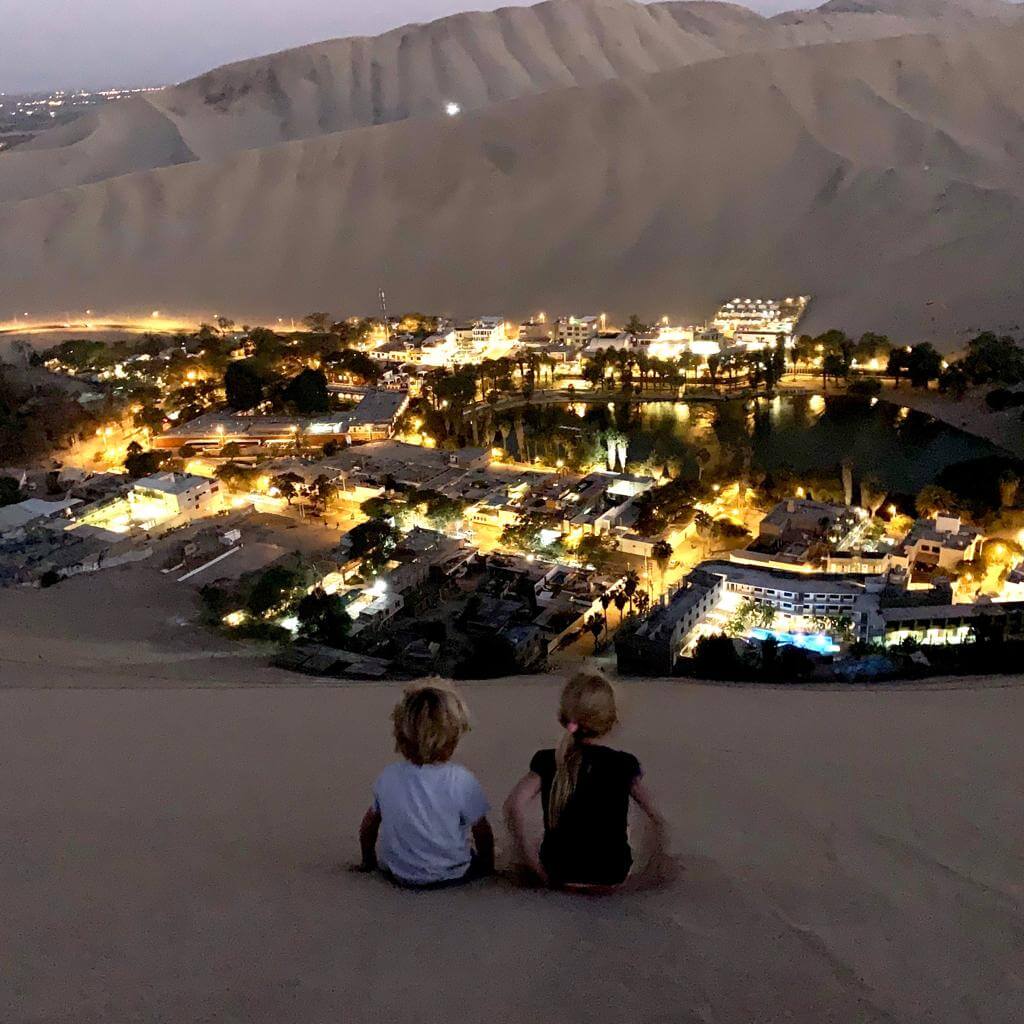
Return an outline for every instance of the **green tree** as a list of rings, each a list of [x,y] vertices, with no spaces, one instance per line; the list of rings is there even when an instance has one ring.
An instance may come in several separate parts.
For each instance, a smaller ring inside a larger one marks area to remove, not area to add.
[[[956,513],[961,509],[961,500],[951,491],[934,483],[922,488],[918,494],[915,503],[919,514],[926,517],[931,517],[941,512]]]
[[[910,349],[907,347],[902,347],[892,351],[888,359],[886,373],[893,378],[895,387],[898,388],[902,377],[909,373]]]
[[[460,519],[463,515],[464,507],[461,501],[440,494],[426,502],[424,513],[426,518],[435,529],[441,530]]]
[[[887,490],[879,478],[874,475],[867,475],[861,480],[860,489],[860,494],[862,506],[867,509],[872,517],[876,516],[887,495]]]
[[[347,535],[350,555],[354,558],[361,559],[372,570],[379,570],[387,561],[397,545],[398,535],[397,529],[385,519],[369,519],[352,528]]]
[[[280,358],[283,351],[283,345],[280,337],[267,327],[254,327],[249,332],[248,337],[253,349],[253,357],[259,369],[268,371],[272,369]]]
[[[773,605],[767,602],[748,598],[742,601],[736,612],[726,625],[726,633],[731,636],[744,636],[750,629],[758,628],[767,630],[772,628],[776,615],[776,611]]]
[[[629,602],[630,611],[632,614],[635,596],[639,588],[640,579],[637,570],[631,567],[626,570],[624,575],[622,588]]]
[[[931,381],[938,379],[942,371],[942,357],[930,343],[921,343],[912,348],[907,361],[907,371],[912,387],[919,388],[926,388]]]
[[[247,610],[256,617],[266,618],[279,611],[290,601],[301,584],[301,574],[295,570],[280,566],[272,566],[263,572],[256,581],[249,594],[246,603]]]
[[[640,320],[638,314],[632,313],[626,323],[625,330],[629,333],[636,335],[646,334],[651,329],[649,325]]]
[[[328,333],[332,320],[330,314],[325,312],[312,312],[303,317],[303,322],[310,332],[322,335]]]
[[[331,353],[324,358],[325,365],[331,366],[337,371],[347,374],[363,383],[370,384],[374,382],[379,378],[381,371],[377,362],[364,352],[352,349],[341,349]]]
[[[618,543],[608,536],[588,534],[583,537],[577,546],[575,553],[578,560],[584,565],[592,565],[599,570],[606,568],[609,564]]]
[[[280,474],[273,477],[271,483],[286,500],[289,507],[298,493],[298,487],[303,481],[302,477],[294,473],[288,473]]]
[[[325,412],[329,409],[330,398],[326,376],[322,370],[315,370],[307,368],[289,381],[284,390],[284,398],[294,406],[297,412],[302,415],[311,415]]]
[[[801,365],[806,365],[813,359],[815,352],[815,343],[812,336],[805,334],[801,334],[794,342],[791,351],[791,360],[795,370]]]
[[[844,378],[847,372],[847,368],[840,354],[833,352],[828,352],[823,356],[822,365],[822,377],[823,387],[827,387],[827,383],[829,378],[836,380]]]
[[[867,332],[862,335],[853,347],[853,354],[861,368],[873,361],[877,361],[881,364],[885,364],[892,349],[892,344],[888,336],[871,332]]]
[[[324,510],[334,497],[337,492],[337,483],[325,474],[320,474],[314,481],[310,489],[311,494],[316,505],[317,505]]]
[[[165,421],[165,416],[163,411],[155,405],[144,404],[140,410],[133,414],[133,426],[140,428],[147,429],[154,433],[162,431]]]
[[[715,679],[742,679],[748,674],[737,652],[732,639],[723,633],[699,637],[694,651],[693,664],[693,672],[698,678]]]
[[[256,468],[229,461],[218,466],[215,470],[216,477],[227,485],[231,490],[244,491],[249,491],[253,489],[260,475],[260,471]]]
[[[1000,475],[998,481],[1000,493],[1000,503],[1003,508],[1011,508],[1016,505],[1017,497],[1020,484],[1020,477],[1011,469],[1007,468]]]
[[[673,554],[673,548],[665,539],[659,539],[652,547],[652,556],[659,569],[663,589],[665,577]]]
[[[224,384],[227,402],[230,407],[238,411],[247,411],[259,405],[263,398],[264,379],[255,360],[239,360],[229,364],[224,377]]]
[[[1001,382],[1008,384],[1015,384],[1024,381],[1024,349],[1010,336],[997,336],[991,332],[985,332],[969,341],[962,365],[969,379],[976,384]]]
[[[129,476],[134,479],[152,475],[158,472],[163,463],[168,457],[166,453],[152,450],[145,451],[141,450],[127,454],[124,463],[125,468]]]
[[[302,636],[337,647],[342,646],[350,631],[352,620],[346,612],[339,596],[335,594],[330,594],[318,586],[301,598],[296,608],[296,616],[299,622],[299,631]]]

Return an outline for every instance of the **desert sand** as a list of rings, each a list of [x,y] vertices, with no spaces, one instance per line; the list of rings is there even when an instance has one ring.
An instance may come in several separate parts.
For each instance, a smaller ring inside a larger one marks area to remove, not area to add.
[[[764,18],[742,5],[714,2],[637,3],[633,0],[547,0],[534,6],[462,13],[425,24],[408,25],[377,36],[328,40],[223,66],[180,84],[106,107],[67,126],[55,129],[0,159],[0,201],[26,198],[135,171],[188,161],[217,159],[236,151],[411,118],[437,118],[448,101],[470,110],[549,90],[672,69],[732,53],[826,42],[887,37],[917,32],[955,31],[987,19],[1015,19],[1020,12],[1002,0],[896,0],[850,3],[833,0],[817,10]]]
[[[59,297],[66,306],[207,307],[273,317],[294,308],[373,309],[381,284],[397,308],[441,308],[460,315],[490,309],[514,315],[545,307],[706,314],[723,294],[814,294],[808,328],[878,329],[909,342],[932,336],[947,346],[960,329],[1019,323],[1019,284],[1014,269],[1024,258],[1021,128],[1024,100],[1016,63],[1024,37],[1023,23],[1012,27],[777,50],[734,56],[674,70],[515,100],[442,121],[409,120],[135,174],[0,207],[1,288],[29,310]]]
[[[54,312],[70,309],[209,309],[253,322],[320,308],[371,311],[383,285],[396,308],[439,309],[455,315],[598,309],[623,317],[636,309],[702,319],[728,294],[812,293],[809,329],[879,330],[908,341],[935,339],[949,351],[971,327],[1012,331],[1020,325],[1018,267],[1024,254],[1021,169],[1024,98],[1017,66],[1024,28],[1020,9],[997,0],[833,0],[817,10],[766,19],[734,5],[711,3],[638,4],[629,0],[553,0],[535,7],[466,14],[368,39],[334,40],[217,69],[191,82],[113,105],[0,157],[0,308]],[[449,99],[464,108],[457,118],[442,114]]]
[[[63,584],[52,592],[0,592],[0,747],[3,751],[0,944],[0,1019],[35,1024],[96,1024],[117,1021],[373,1022],[765,1022],[1017,1023],[1024,1005],[1024,860],[1021,850],[1024,688],[1019,679],[873,690],[734,687],[637,680],[624,682],[625,724],[613,742],[637,753],[670,823],[681,874],[664,889],[596,899],[517,889],[505,877],[444,893],[409,893],[346,869],[357,855],[354,831],[375,774],[391,757],[386,715],[398,691],[394,684],[317,685],[228,657],[186,661],[200,643],[176,622],[184,607],[137,569]],[[554,742],[556,678],[521,678],[464,685],[476,722],[459,753],[498,803],[538,747]],[[77,652],[75,640],[89,638],[109,644]],[[499,827],[499,863],[507,865],[507,841]],[[149,588],[150,605],[125,606]]]

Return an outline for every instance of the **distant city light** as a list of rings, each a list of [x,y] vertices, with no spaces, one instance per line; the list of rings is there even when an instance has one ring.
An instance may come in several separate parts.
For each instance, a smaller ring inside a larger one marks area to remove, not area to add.
[[[449,101],[445,106],[445,113],[451,117],[457,116],[461,111],[461,107],[457,102]]]

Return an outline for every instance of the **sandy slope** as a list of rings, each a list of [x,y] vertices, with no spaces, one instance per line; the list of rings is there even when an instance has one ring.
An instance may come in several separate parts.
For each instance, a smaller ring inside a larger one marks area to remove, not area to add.
[[[1017,68],[1024,26],[946,36],[921,36],[741,55],[669,72],[513,101],[449,121],[409,120],[125,177],[0,208],[0,288],[35,308],[59,294],[63,304],[170,308],[208,304],[256,316],[309,307],[371,308],[383,283],[396,304],[466,313],[492,308],[515,314],[547,305],[628,312],[638,307],[699,316],[725,293],[806,291],[816,295],[812,327],[840,323],[848,330],[879,329],[908,339],[1019,319],[1018,267],[1024,253],[1021,158],[1024,147],[1024,91]]]
[[[638,3],[633,0],[548,0],[535,6],[460,14],[423,25],[409,25],[378,36],[329,40],[220,67],[188,82],[105,108],[100,115],[87,117],[0,158],[0,202],[45,194],[55,189],[195,158],[216,159],[235,151],[416,117],[436,118],[449,100],[468,110],[548,90],[671,69],[731,53],[821,42],[879,38],[915,32],[954,31],[983,19],[1015,17],[1016,9],[1000,0],[897,0],[884,4],[832,2],[821,9],[766,19],[739,5],[711,2]]]
[[[292,686],[259,690],[0,691],[0,729],[5,781],[0,790],[0,885],[4,894],[0,1018],[25,1024],[181,1021],[318,1024],[322,1022],[559,1022],[874,1024],[1017,1024],[1022,1003],[1020,780],[1024,767],[1017,727],[1024,712],[1024,688],[844,693],[714,688],[644,682],[628,687],[628,723],[615,741],[638,753],[670,821],[684,874],[667,890],[600,900],[521,891],[497,881],[450,893],[409,894],[343,868],[356,855],[352,832],[376,772],[390,759],[385,722],[396,688],[372,684],[335,688]],[[551,743],[556,682],[515,680],[465,687],[478,723],[460,754],[498,800],[539,747]]]
[[[465,1022],[607,1024],[825,1024],[1017,1024],[1024,995],[1024,861],[1020,841],[1024,685],[1013,679],[886,689],[720,687],[638,680],[623,683],[624,726],[614,742],[637,753],[670,823],[683,874],[667,889],[599,901],[523,891],[498,881],[451,893],[409,894],[343,869],[356,855],[353,832],[375,774],[392,757],[385,723],[398,688],[391,684],[324,685],[272,670],[186,625],[194,594],[143,565],[38,591],[0,590],[0,876],[1,1020],[27,1024],[117,1024],[206,1021],[272,1024]],[[460,753],[497,803],[539,747],[554,742],[556,679],[522,678],[465,685],[476,722]],[[500,864],[508,842],[499,827]],[[633,836],[642,863],[645,837]]]

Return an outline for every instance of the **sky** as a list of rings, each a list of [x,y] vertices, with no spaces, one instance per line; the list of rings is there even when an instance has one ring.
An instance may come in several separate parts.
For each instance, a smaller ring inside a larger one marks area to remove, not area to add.
[[[414,21],[427,21],[464,9],[491,9],[512,4],[525,5],[534,0],[0,0],[0,92],[48,91],[53,89],[166,84],[180,81],[224,63],[327,38],[377,33]],[[776,0],[748,0],[748,6],[767,12],[804,5]]]

